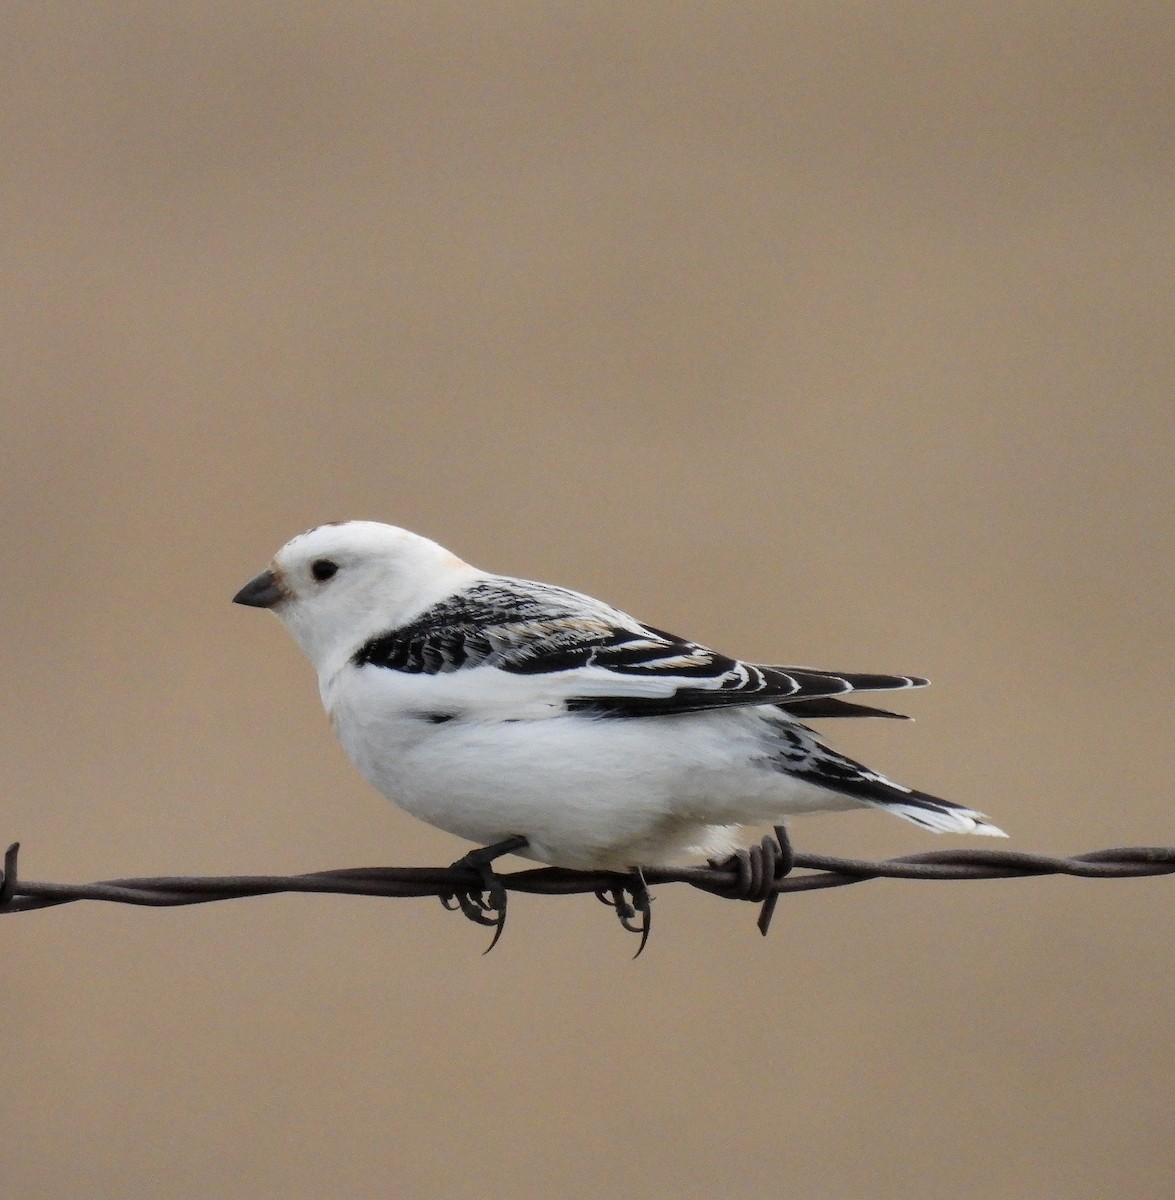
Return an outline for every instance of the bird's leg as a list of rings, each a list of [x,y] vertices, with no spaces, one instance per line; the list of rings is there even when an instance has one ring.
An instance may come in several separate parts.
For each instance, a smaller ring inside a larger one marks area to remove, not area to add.
[[[460,891],[440,896],[444,908],[451,910],[458,907],[466,917],[477,924],[495,928],[495,933],[485,954],[494,948],[504,928],[507,906],[507,892],[501,880],[492,869],[492,864],[497,858],[527,847],[529,843],[525,836],[515,835],[470,852],[451,864],[451,870],[475,873],[481,885],[479,891]]]
[[[646,946],[651,928],[651,896],[642,871],[639,867],[633,870],[631,883],[597,891],[596,896],[604,904],[614,909],[623,928],[630,932],[639,934],[641,939],[634,958],[639,957]],[[626,891],[631,900],[626,898]]]

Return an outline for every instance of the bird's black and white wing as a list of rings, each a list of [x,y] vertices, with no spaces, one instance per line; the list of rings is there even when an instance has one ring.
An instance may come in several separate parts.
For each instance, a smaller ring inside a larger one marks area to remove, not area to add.
[[[847,692],[901,689],[925,685],[926,680],[910,676],[833,672],[745,663],[644,624],[622,612],[580,593],[536,582],[490,576],[436,604],[406,624],[368,640],[353,655],[354,664],[424,675],[487,667],[512,674],[557,678],[568,709],[620,716],[667,715],[738,705],[777,705],[801,719],[850,715],[896,715],[837,699]]]

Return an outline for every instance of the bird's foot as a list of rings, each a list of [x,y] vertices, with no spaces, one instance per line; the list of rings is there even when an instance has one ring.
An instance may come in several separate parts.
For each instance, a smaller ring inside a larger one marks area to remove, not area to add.
[[[443,906],[450,911],[460,910],[466,918],[480,925],[493,928],[495,932],[484,954],[493,949],[502,935],[506,919],[508,894],[501,878],[493,871],[492,864],[497,858],[524,848],[528,845],[528,838],[516,835],[494,844],[474,850],[451,864],[451,870],[468,872],[476,875],[480,888],[451,892],[440,897]]]
[[[765,835],[760,843],[747,849],[740,849],[722,861],[711,860],[711,866],[717,869],[734,871],[736,876],[733,882],[720,893],[725,897],[762,904],[757,925],[765,937],[770,925],[779,894],[773,885],[789,873],[794,865],[794,853],[785,825],[776,825],[774,838]]]
[[[608,889],[599,890],[595,894],[601,902],[615,911],[622,926],[626,931],[640,935],[640,942],[634,958],[639,957],[646,946],[651,928],[651,904],[652,898],[641,870],[637,867],[632,874],[632,882]]]

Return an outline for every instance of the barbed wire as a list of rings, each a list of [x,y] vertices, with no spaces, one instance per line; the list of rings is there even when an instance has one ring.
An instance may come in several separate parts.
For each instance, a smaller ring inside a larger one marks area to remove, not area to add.
[[[551,896],[592,893],[615,910],[625,928],[640,935],[642,950],[650,932],[649,886],[680,882],[717,896],[761,904],[758,927],[766,935],[779,897],[787,893],[845,886],[882,878],[922,880],[975,880],[1060,875],[1097,879],[1175,875],[1175,846],[1123,847],[1063,857],[990,849],[930,851],[877,861],[795,852],[783,826],[774,835],[724,861],[695,866],[645,868],[631,874],[546,867],[493,875],[493,893],[486,892],[486,875],[459,861],[449,867],[376,867],[337,869],[293,875],[143,877],[74,884],[23,881],[17,874],[18,842],[7,849],[0,887],[0,914],[25,912],[86,900],[154,907],[173,907],[280,893],[318,893],[402,898],[435,897],[495,931],[491,949],[503,930],[508,891]]]

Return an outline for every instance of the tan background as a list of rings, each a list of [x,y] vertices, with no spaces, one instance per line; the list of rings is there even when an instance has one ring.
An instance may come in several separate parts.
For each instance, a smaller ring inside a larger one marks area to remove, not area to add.
[[[289,535],[328,518],[372,516],[425,532],[480,564],[583,588],[732,653],[835,667],[926,672],[937,687],[907,700],[920,723],[827,726],[839,744],[905,780],[990,811],[1019,848],[1058,852],[1175,841],[1172,806],[1173,74],[1175,19],[1170,4],[80,4],[6,0],[0,13],[0,343],[3,414],[3,839],[21,837],[30,879],[449,862],[464,846],[401,815],[362,783],[330,736],[308,667],[277,623],[227,601]],[[171,912],[81,905],[4,920],[3,1192],[38,1197],[551,1197],[1148,1198],[1171,1194],[1174,882],[1052,880],[950,885],[883,883],[787,900],[766,943],[745,907],[666,887],[644,959],[593,899],[517,899],[503,946],[483,960],[483,934],[433,903],[286,896]],[[878,856],[957,844],[879,815],[849,813],[799,824],[804,848]]]

